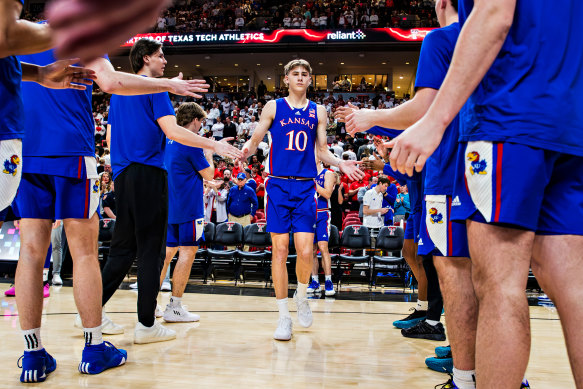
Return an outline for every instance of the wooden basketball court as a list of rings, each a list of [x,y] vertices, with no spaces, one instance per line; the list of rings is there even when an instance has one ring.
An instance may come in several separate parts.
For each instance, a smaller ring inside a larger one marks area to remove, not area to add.
[[[186,387],[209,388],[338,388],[347,387],[370,388],[432,388],[448,379],[447,375],[434,372],[425,367],[424,359],[432,354],[435,346],[444,346],[448,343],[404,338],[390,323],[407,313],[412,303],[346,299],[342,296],[354,292],[341,292],[339,297],[311,301],[315,324],[307,330],[298,326],[293,311],[294,335],[290,342],[279,342],[272,339],[278,316],[274,298],[265,296],[186,293],[183,300],[188,309],[201,315],[201,322],[193,324],[166,324],[178,333],[178,340],[144,345],[133,345],[133,328],[136,322],[136,292],[120,289],[106,307],[110,318],[126,328],[125,334],[104,337],[117,346],[128,350],[128,361],[126,365],[95,376],[81,375],[77,370],[83,344],[82,331],[73,327],[76,312],[71,287],[52,288],[50,298],[45,299],[42,327],[43,345],[57,360],[57,368],[43,384],[20,384],[16,360],[22,355],[23,345],[14,298],[1,297],[0,340],[3,362],[0,366],[0,388],[13,388],[18,386],[52,388],[175,388]],[[558,315],[553,308],[531,307],[532,349],[527,376],[533,388],[574,388]],[[170,292],[160,294],[159,301],[163,306],[169,301]],[[0,284],[2,293],[10,284]]]

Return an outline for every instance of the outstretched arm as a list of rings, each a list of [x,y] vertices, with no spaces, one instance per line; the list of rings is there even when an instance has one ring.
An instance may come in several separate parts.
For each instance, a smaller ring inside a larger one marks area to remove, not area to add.
[[[48,25],[33,23],[29,21],[18,19],[22,10],[22,5],[19,1],[13,0],[0,0],[0,58],[15,55],[19,55],[30,54],[44,51],[53,47],[52,31]]]
[[[245,161],[249,157],[255,153],[259,144],[267,133],[272,124],[275,117],[276,109],[276,104],[275,100],[270,100],[265,106],[262,112],[259,122],[256,127],[251,138],[245,143],[242,149],[243,154],[240,161]]]

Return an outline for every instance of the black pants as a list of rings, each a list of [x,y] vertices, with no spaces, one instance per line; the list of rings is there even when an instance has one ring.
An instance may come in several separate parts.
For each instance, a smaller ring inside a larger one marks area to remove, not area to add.
[[[127,167],[115,180],[117,215],[116,223],[111,243],[109,258],[103,270],[102,278],[103,282],[103,306],[110,299],[120,285],[136,257],[138,261],[138,297],[137,308],[139,322],[148,327],[154,324],[155,317],[156,299],[160,286],[160,274],[165,255],[167,219],[168,215],[168,198],[167,175],[164,170],[150,166],[134,163]]]
[[[427,288],[428,304],[427,319],[430,320],[439,321],[440,319],[443,308],[443,301],[438,278],[437,272],[434,265],[432,255],[423,255],[423,264],[427,279]]]

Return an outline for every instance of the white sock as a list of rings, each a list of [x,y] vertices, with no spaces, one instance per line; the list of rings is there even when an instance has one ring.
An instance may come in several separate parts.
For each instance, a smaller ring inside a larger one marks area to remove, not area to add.
[[[25,343],[25,351],[37,351],[43,349],[40,333],[40,328],[34,328],[36,329],[24,330],[22,332]]]
[[[417,305],[415,309],[418,311],[427,311],[428,309],[428,301],[423,301],[418,299],[417,301]]]
[[[527,380],[526,376],[524,376],[522,382],[524,384],[526,384]]]
[[[102,343],[103,343],[102,334],[102,329],[101,325],[93,328],[84,328],[84,332],[85,342],[86,345],[98,345]]]
[[[177,297],[173,296],[170,299],[170,305],[174,307],[180,307],[181,305],[181,297]]]
[[[439,322],[439,321],[430,320],[426,319],[426,323],[432,326],[436,326]]]
[[[317,275],[312,275],[312,279],[314,282],[319,283],[319,279]]]
[[[278,307],[279,312],[279,316],[280,318],[285,317],[289,317],[291,316],[289,310],[288,303],[288,299],[287,297],[283,299],[278,299],[276,300]]]
[[[476,387],[475,374],[475,370],[459,370],[454,367],[453,370],[453,380],[455,385],[460,389],[475,389]]]
[[[296,291],[298,299],[303,299],[307,298],[307,289],[308,285],[307,283],[305,284],[298,282]]]
[[[326,281],[330,281],[331,283],[332,279],[332,276],[330,275],[325,275],[325,279]]]
[[[49,269],[47,268],[43,268],[43,282],[47,282],[48,281],[48,277]]]

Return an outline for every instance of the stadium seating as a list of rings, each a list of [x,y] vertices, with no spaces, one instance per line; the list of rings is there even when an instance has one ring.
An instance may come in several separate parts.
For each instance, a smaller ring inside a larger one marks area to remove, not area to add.
[[[238,250],[237,254],[240,261],[239,274],[243,282],[245,282],[245,274],[248,272],[254,272],[262,274],[267,285],[270,279],[270,266],[271,252],[265,250],[272,245],[270,233],[266,232],[266,223],[256,223],[244,227],[244,233],[243,244],[252,248],[257,248],[261,250],[257,251],[248,251]]]
[[[380,230],[376,240],[376,250],[383,250],[383,255],[374,255],[372,259],[372,285],[376,285],[377,276],[379,271],[386,272],[395,272],[399,274],[405,286],[405,274],[407,269],[405,261],[401,254],[404,240],[404,231],[401,227],[391,226],[385,226]]]
[[[237,249],[213,249],[209,248],[207,253],[209,262],[209,273],[214,280],[216,280],[216,270],[230,269],[235,277],[235,283],[237,285],[239,269],[238,271],[239,262]],[[241,224],[233,222],[225,222],[217,225],[215,231],[214,246],[239,246],[243,244],[243,228]]]
[[[351,250],[352,254],[340,254],[337,259],[336,267],[334,273],[339,288],[345,270],[351,270],[351,274],[355,271],[363,271],[367,277],[367,281],[370,285],[371,273],[371,259],[369,255],[359,255],[354,252],[363,252],[371,247],[371,236],[368,228],[361,225],[350,225],[344,229],[340,243],[340,248]]]

